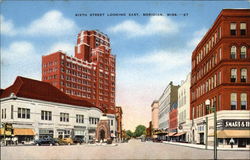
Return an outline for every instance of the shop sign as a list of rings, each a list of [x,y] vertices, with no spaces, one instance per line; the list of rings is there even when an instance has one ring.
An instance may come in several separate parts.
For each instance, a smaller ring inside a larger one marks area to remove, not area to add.
[[[250,126],[250,120],[248,119],[244,119],[242,120],[223,120],[223,128],[226,129],[245,129],[249,130]]]
[[[74,128],[85,129],[86,129],[86,126],[74,126]]]

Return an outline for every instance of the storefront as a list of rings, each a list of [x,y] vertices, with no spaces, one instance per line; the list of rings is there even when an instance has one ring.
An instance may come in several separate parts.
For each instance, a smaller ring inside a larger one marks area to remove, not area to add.
[[[169,132],[167,136],[168,137],[167,140],[170,141],[177,141],[177,137],[175,136],[176,132]]]
[[[231,147],[230,143],[230,139],[232,138],[234,142],[233,147],[245,147],[243,148],[249,147],[250,149],[250,120],[248,119],[240,119],[242,120],[236,119],[224,119],[219,121],[218,120],[219,131],[218,129],[217,135],[218,141],[218,145],[222,147],[227,147],[227,148]]]
[[[18,143],[32,143],[34,139],[35,133],[33,129],[27,128],[14,128],[14,137],[13,137],[14,139],[17,138]]]
[[[180,132],[174,135],[175,136],[177,141],[182,142],[186,142],[186,133],[188,132]]]
[[[59,129],[57,130],[58,138],[62,139],[63,138],[67,138],[72,137],[71,133],[72,135],[72,129]]]
[[[73,133],[73,137],[75,137],[83,139],[85,138],[85,133],[86,135],[85,131],[86,133],[86,127],[84,126],[74,126]]]
[[[53,138],[54,137],[54,133],[53,129],[44,129],[40,128],[39,131],[39,138],[49,137]]]

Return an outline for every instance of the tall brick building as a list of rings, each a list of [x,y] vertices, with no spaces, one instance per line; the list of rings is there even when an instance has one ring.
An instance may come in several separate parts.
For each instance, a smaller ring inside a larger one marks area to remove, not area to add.
[[[218,119],[219,133],[218,131],[219,144],[223,145],[228,144],[230,138],[234,138],[236,135],[236,140],[239,146],[244,146],[250,137],[247,133],[242,131],[241,134],[234,135],[240,130],[233,130],[233,127],[228,129],[226,124],[231,123],[230,119],[234,119],[236,121],[247,122],[249,118],[250,88],[250,9],[223,9],[212,26],[192,53],[192,61],[191,84],[190,92],[191,96],[190,117],[191,120],[195,120],[195,125],[193,125],[193,141],[200,143],[204,143],[204,118],[201,118],[207,115],[211,115],[211,111],[206,110],[205,102],[207,99],[211,101],[211,106],[216,107],[218,114]],[[213,128],[212,117],[210,117],[212,123],[208,123],[209,130]],[[195,136],[195,130],[197,130],[197,136]],[[247,130],[243,126],[242,130]]]
[[[78,99],[82,99],[86,100],[99,107],[104,109],[107,113],[115,113],[115,91],[116,67],[115,69],[116,61],[116,56],[111,54],[110,42],[108,36],[96,30],[90,31],[82,31],[78,34],[77,41],[75,48],[75,53],[74,57],[69,56],[65,53],[61,51],[56,52],[42,57],[42,81],[48,82],[58,88],[63,92],[73,97]]]

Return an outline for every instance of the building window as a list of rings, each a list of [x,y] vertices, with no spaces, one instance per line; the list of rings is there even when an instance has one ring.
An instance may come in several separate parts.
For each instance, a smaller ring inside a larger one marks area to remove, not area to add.
[[[247,102],[247,94],[245,93],[241,93],[241,110],[246,110]]]
[[[12,104],[11,107],[11,119],[13,119],[14,106]]]
[[[240,35],[246,35],[246,23],[240,23]]]
[[[246,47],[244,46],[241,47],[240,57],[241,59],[245,59],[246,57]]]
[[[231,69],[231,82],[236,82],[237,74],[237,70],[235,69]]]
[[[77,113],[76,118],[76,123],[84,123],[84,115],[78,115]]]
[[[113,126],[113,120],[111,120],[111,126]]]
[[[51,122],[52,118],[52,112],[50,111],[43,111],[42,109],[41,114],[41,120],[50,120]]]
[[[246,82],[247,76],[247,69],[243,68],[242,70],[241,68],[241,82]]]
[[[230,96],[231,102],[231,110],[236,110],[237,106],[237,94],[235,93],[231,93],[231,98]]]
[[[24,108],[18,108],[18,118],[26,119],[30,119],[30,109]]]
[[[2,119],[6,119],[6,108],[1,110],[2,112]]]
[[[231,59],[236,59],[236,46],[232,46],[231,48],[231,52],[230,55]]]
[[[97,124],[99,122],[99,118],[89,117],[89,124]]]
[[[236,23],[230,23],[230,31],[231,35],[236,35]]]
[[[60,121],[63,122],[69,122],[69,113],[60,113]]]

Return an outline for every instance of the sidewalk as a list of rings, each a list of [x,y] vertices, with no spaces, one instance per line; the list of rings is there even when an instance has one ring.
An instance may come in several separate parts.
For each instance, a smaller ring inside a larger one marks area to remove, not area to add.
[[[163,141],[163,143],[167,144],[176,145],[188,147],[201,149],[205,149],[205,145],[196,144],[186,143],[175,142]],[[226,151],[231,151],[229,150],[233,151],[237,151],[235,150],[240,151],[250,151],[250,148],[225,148],[217,147],[217,150],[221,150],[221,151],[225,150]],[[213,150],[213,148],[215,147],[211,146],[206,147],[209,149],[207,150]]]

